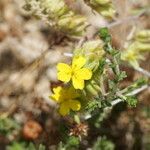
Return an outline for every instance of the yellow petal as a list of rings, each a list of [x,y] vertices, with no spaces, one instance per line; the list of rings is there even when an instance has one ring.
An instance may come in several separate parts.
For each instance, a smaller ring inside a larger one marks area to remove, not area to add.
[[[69,100],[69,103],[70,107],[73,111],[77,111],[80,110],[81,106],[81,103],[79,101],[75,100]]]
[[[59,86],[55,88],[53,88],[54,95],[53,93],[50,97],[51,98],[55,101],[59,103],[60,102],[63,100],[61,94],[62,96],[62,88],[63,87]]]
[[[86,68],[83,68],[75,72],[75,76],[78,78],[85,80],[87,80],[91,79],[92,75],[92,71]]]
[[[73,59],[72,65],[72,69],[79,69],[85,65],[86,61],[86,59],[84,57],[80,56],[77,57],[76,55]]]
[[[57,74],[58,80],[65,82],[71,81],[70,80],[71,76],[71,67],[68,65],[63,63],[59,63],[57,66],[58,72]]]
[[[71,67],[68,65],[64,63],[58,63],[57,68],[57,69],[59,72],[63,72],[67,73],[71,72]]]
[[[84,87],[84,80],[79,78],[75,78],[77,77],[75,76],[72,77],[72,82],[75,89],[83,89]]]
[[[59,92],[63,89],[62,88],[61,86],[56,86],[58,87],[53,88],[53,92],[56,94],[57,93],[61,93]]]
[[[75,90],[72,86],[70,87],[69,87],[66,93],[67,93],[68,99],[75,99],[79,97],[80,96],[77,90]]]
[[[64,102],[60,105],[59,112],[62,116],[64,116],[68,114],[69,114],[70,110],[70,107],[68,101],[67,101],[65,102]]]
[[[58,80],[65,82],[69,82],[71,78],[71,73],[66,74],[68,73],[58,72],[57,75]]]

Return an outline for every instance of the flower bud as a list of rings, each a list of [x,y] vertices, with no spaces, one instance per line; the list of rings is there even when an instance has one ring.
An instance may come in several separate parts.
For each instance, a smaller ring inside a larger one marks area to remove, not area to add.
[[[144,58],[142,54],[145,52],[149,52],[150,50],[150,30],[141,30],[143,31],[138,31],[140,32],[136,33],[134,40],[128,47],[123,53],[122,51],[121,58],[121,59],[127,61],[134,67],[139,67],[139,62],[137,61],[142,60],[144,60]]]
[[[96,96],[98,95],[97,89],[96,91],[92,84],[88,84],[87,86],[86,84],[86,91],[89,95]]]
[[[137,51],[137,48],[135,44],[134,43],[132,44],[128,47],[128,49],[123,52],[122,51],[121,58],[122,60],[127,61],[134,67],[139,67],[139,63],[138,62],[139,60],[143,60],[144,58],[140,53],[138,49]]]
[[[63,0],[39,0],[41,1],[33,0],[26,0],[26,3],[24,7],[27,11],[29,11],[35,15],[39,18],[45,20],[46,22],[47,23],[53,26],[55,26],[56,29],[58,29],[63,32],[67,32],[68,34],[76,36],[80,36],[83,34],[86,27],[88,23],[87,22],[85,17],[77,14],[75,13],[71,10],[70,9]]]
[[[52,17],[52,16],[56,18],[57,17],[61,16],[67,13],[68,12],[68,8],[65,4],[63,0],[41,0],[41,8],[43,8],[45,12],[45,13],[49,14],[50,17]]]
[[[139,31],[136,35],[135,39],[140,42],[149,43],[150,43],[150,30],[141,30],[143,31]]]
[[[110,0],[94,0],[92,1],[98,4],[103,5],[104,5],[111,2]]]
[[[82,55],[83,56],[87,59],[86,67],[92,70],[92,71],[96,71],[99,65],[99,62],[102,58],[105,53],[105,51],[103,49],[103,45],[104,45],[102,41],[100,40],[95,40],[93,41],[89,41],[83,44],[83,46],[79,48],[75,49],[74,54],[76,56]]]
[[[102,13],[100,14],[107,18],[109,19],[113,18],[116,12],[116,10],[114,9],[112,4],[109,4],[109,5],[102,7],[98,7],[100,8],[96,10],[100,13]]]
[[[58,25],[60,29],[64,32],[66,31],[70,33],[70,34],[81,35],[83,32],[87,24],[86,22],[86,18],[82,16],[78,15],[76,15],[72,12],[70,12],[70,14],[65,15],[60,18],[58,22]]]
[[[85,0],[86,3],[90,6],[96,11],[102,15],[103,16],[107,18],[108,19],[112,19],[114,16],[116,12],[112,3],[111,0],[92,0],[88,1],[90,0]]]
[[[88,95],[95,96],[95,97],[98,96],[99,92],[101,91],[99,82],[97,82],[93,79],[90,81],[89,81],[85,87],[85,89],[88,94]]]
[[[134,42],[133,44],[134,48],[135,49],[140,52],[144,52],[149,51],[150,53],[150,43]]]

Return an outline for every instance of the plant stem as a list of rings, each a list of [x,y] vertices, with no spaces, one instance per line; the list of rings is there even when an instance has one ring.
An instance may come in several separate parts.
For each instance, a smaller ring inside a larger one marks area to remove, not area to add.
[[[144,10],[140,13],[134,16],[129,16],[120,20],[118,20],[114,22],[107,25],[108,28],[111,28],[118,25],[129,22],[130,21],[132,21],[139,18],[141,16],[148,10],[146,9]]]
[[[66,52],[68,53],[64,53],[63,52],[64,56],[70,57],[73,57],[73,54],[71,53]]]
[[[150,88],[150,86],[149,85],[145,85],[135,90],[130,93],[126,94],[126,96],[132,96],[138,94],[148,88]],[[111,102],[112,106],[113,106],[117,104],[122,101],[121,99],[117,99]]]
[[[130,93],[126,94],[126,96],[130,96],[135,95],[145,90],[146,89],[150,88],[150,85],[145,85],[135,90]],[[105,113],[106,112],[109,112],[113,107],[114,106],[119,103],[123,101],[124,100],[118,98],[116,99],[113,101],[112,100],[111,105],[113,106],[104,108]],[[92,117],[90,114],[89,114],[85,116],[85,118],[86,120]]]
[[[149,71],[142,69],[144,68],[139,67],[134,69],[141,73],[145,75],[150,78],[150,72],[147,72]]]

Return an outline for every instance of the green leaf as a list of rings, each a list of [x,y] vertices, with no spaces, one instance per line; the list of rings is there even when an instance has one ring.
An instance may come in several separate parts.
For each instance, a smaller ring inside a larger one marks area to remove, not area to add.
[[[6,150],[26,150],[25,145],[25,143],[13,142],[12,144],[6,147]]]
[[[78,115],[74,115],[74,119],[77,124],[80,124],[80,119]]]
[[[29,143],[28,150],[36,150],[36,149],[33,143]]]
[[[116,85],[117,84],[113,81],[115,80],[108,80],[109,89],[112,90]]]
[[[99,31],[99,35],[101,39],[105,42],[110,42],[111,41],[111,37],[109,33],[108,28],[104,27],[105,28],[101,28]]]
[[[114,150],[115,149],[115,145],[109,140],[105,137],[100,138],[102,137],[97,138],[97,141],[95,142],[93,147],[92,150]]]
[[[136,84],[136,87],[139,87],[145,84],[147,84],[147,79],[143,78],[141,78],[137,80],[135,84]]]
[[[39,150],[45,150],[46,149],[44,145],[40,144],[39,146]]]
[[[92,100],[87,103],[87,105],[85,109],[90,113],[91,113],[97,109],[97,108],[101,108],[101,101],[99,99],[99,101],[95,99]]]
[[[20,125],[14,120],[10,118],[5,117],[4,119],[4,117],[0,117],[0,134],[2,134],[6,136],[9,136],[14,130],[18,131],[16,130],[20,130]]]
[[[126,100],[129,106],[132,107],[136,107],[137,103],[137,98],[136,98],[132,96],[128,97],[126,97],[127,99]]]
[[[110,102],[106,100],[103,100],[102,103],[102,108],[109,107],[111,107],[112,106]]]
[[[61,142],[59,144],[57,149],[60,150],[74,150],[78,149],[79,144],[80,142],[78,137],[73,136],[69,136],[66,141],[65,143]]]
[[[120,73],[117,78],[118,81],[120,81],[127,77],[127,75],[125,71],[124,71],[120,72]]]
[[[34,144],[30,142],[31,143],[19,142],[13,142],[12,144],[6,147],[6,150],[45,150],[46,149],[44,145],[40,144],[38,148],[36,148]]]
[[[71,146],[75,146],[79,145],[79,138],[74,136],[70,136],[72,137],[69,137],[68,142],[69,145]]]
[[[106,62],[106,60],[105,59],[101,59],[99,62],[98,70],[101,75],[104,71],[104,69]]]
[[[124,94],[131,92],[136,89],[139,88],[144,85],[147,84],[147,79],[143,78],[141,78],[137,80],[131,85],[126,88]]]
[[[57,150],[66,150],[66,147],[65,149],[63,142],[62,144],[62,140],[58,145]]]

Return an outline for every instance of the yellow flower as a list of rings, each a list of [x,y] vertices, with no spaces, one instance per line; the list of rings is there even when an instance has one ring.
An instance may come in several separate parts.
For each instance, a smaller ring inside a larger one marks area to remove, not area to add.
[[[80,56],[78,57],[74,57],[72,63],[72,65],[70,66],[66,64],[62,63],[60,63],[57,65],[58,73],[58,80],[65,82],[70,82],[68,81],[72,80],[72,83],[75,89],[83,89],[84,87],[84,80],[88,80],[91,79],[92,75],[92,71],[88,69],[83,67],[85,65],[86,61],[86,59],[84,57]]]
[[[63,88],[60,86],[57,87],[53,89],[54,94],[53,94],[49,97],[51,98],[55,101],[60,104],[59,113],[63,116],[67,115],[68,113],[69,115],[70,110],[76,111],[80,110],[81,106],[80,102],[77,100],[75,99],[79,97],[79,95],[76,90],[72,87],[67,88]]]

